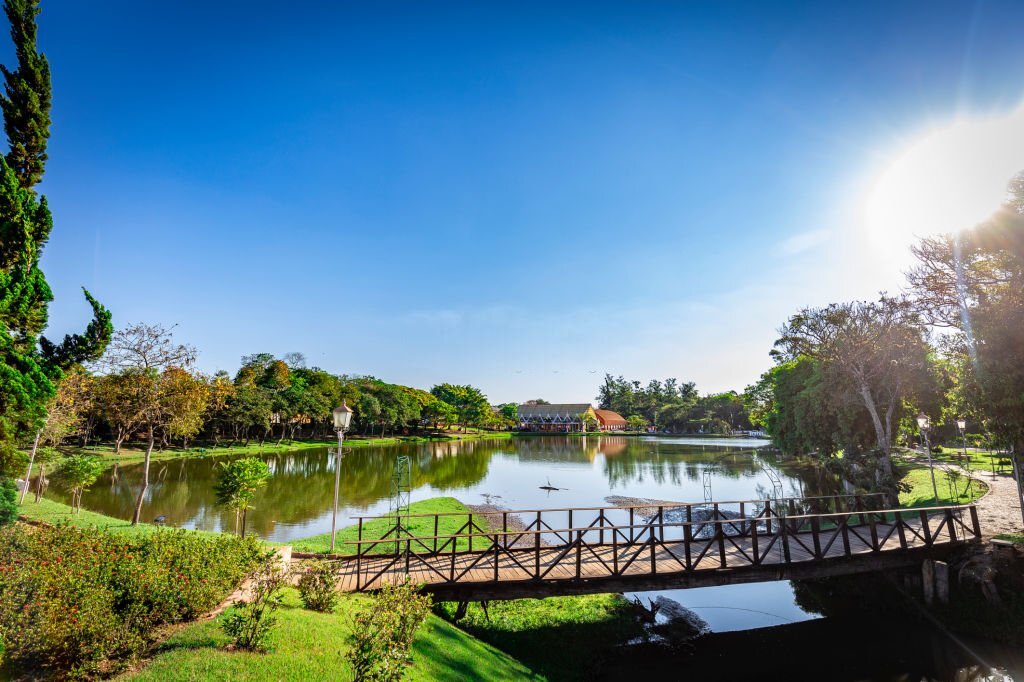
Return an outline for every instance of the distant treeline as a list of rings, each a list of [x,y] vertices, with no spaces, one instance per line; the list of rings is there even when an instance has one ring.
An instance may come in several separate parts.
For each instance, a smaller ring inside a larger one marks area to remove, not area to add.
[[[694,382],[681,383],[673,377],[663,381],[652,379],[645,386],[640,382],[606,374],[596,399],[600,408],[612,410],[627,418],[631,426],[651,425],[660,430],[682,433],[706,433],[727,434],[737,430],[748,430],[752,428],[747,409],[742,395],[734,391],[699,396]]]

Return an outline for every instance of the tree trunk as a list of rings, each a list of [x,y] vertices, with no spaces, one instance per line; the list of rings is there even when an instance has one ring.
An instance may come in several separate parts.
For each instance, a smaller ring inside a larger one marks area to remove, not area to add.
[[[894,479],[890,456],[890,449],[889,435],[882,423],[877,407],[867,384],[862,382],[860,386],[860,392],[873,423],[876,433],[876,437],[881,454],[877,459],[876,477],[876,486],[880,488],[887,487],[884,482],[886,478]],[[889,490],[890,495],[895,491]],[[889,414],[886,421],[890,419]]]
[[[151,424],[147,432],[147,447],[145,455],[143,473],[143,479],[139,494],[137,498],[131,525],[137,525],[140,519],[145,494],[148,488],[151,456],[154,445],[154,430]]]
[[[890,450],[887,433],[886,434],[876,407],[875,402],[869,388],[866,383],[861,383],[860,392],[873,423],[879,448],[888,456]]]
[[[37,433],[34,440],[30,455],[27,471],[21,492],[19,504],[23,504],[28,490],[33,466],[39,442],[41,437],[42,429],[40,429]]]
[[[247,512],[247,508],[242,510],[241,536],[243,537],[245,536],[246,528]]]
[[[40,464],[40,473],[37,482],[36,490],[35,495],[35,502],[38,503],[42,495],[44,482],[45,478],[45,463]]]

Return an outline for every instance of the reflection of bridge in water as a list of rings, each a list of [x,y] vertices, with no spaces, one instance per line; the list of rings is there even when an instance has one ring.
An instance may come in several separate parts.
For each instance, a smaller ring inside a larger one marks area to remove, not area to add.
[[[713,586],[726,584],[814,578],[912,567],[926,558],[940,558],[959,545],[982,538],[975,505],[944,506],[915,509],[885,509],[882,495],[868,495],[693,504],[510,511],[485,514],[413,514],[376,537],[363,537],[364,518],[359,520],[359,539],[346,543],[353,552],[338,557],[342,591],[367,591],[408,576],[439,599],[462,601]],[[437,529],[454,524],[461,526],[456,533],[440,534]],[[411,534],[404,529],[412,521],[418,529],[435,529]]]

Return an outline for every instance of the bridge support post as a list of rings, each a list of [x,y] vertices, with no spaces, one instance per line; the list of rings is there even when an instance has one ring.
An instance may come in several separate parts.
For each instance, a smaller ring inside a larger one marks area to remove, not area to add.
[[[922,563],[922,594],[924,602],[927,606],[932,606],[935,598],[935,568],[933,560],[927,559]]]
[[[949,579],[949,567],[947,563],[942,561],[935,561],[934,566],[935,592],[936,598],[940,604],[949,604],[949,592],[950,588]]]

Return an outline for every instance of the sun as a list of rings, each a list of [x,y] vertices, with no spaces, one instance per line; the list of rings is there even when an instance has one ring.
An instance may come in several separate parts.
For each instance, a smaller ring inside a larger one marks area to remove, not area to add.
[[[896,152],[876,177],[864,204],[864,218],[869,237],[876,246],[903,251],[905,247],[921,237],[955,232],[972,227],[990,216],[1006,198],[1007,182],[1024,168],[1024,105],[1008,115],[959,119],[947,125],[924,133]]]

